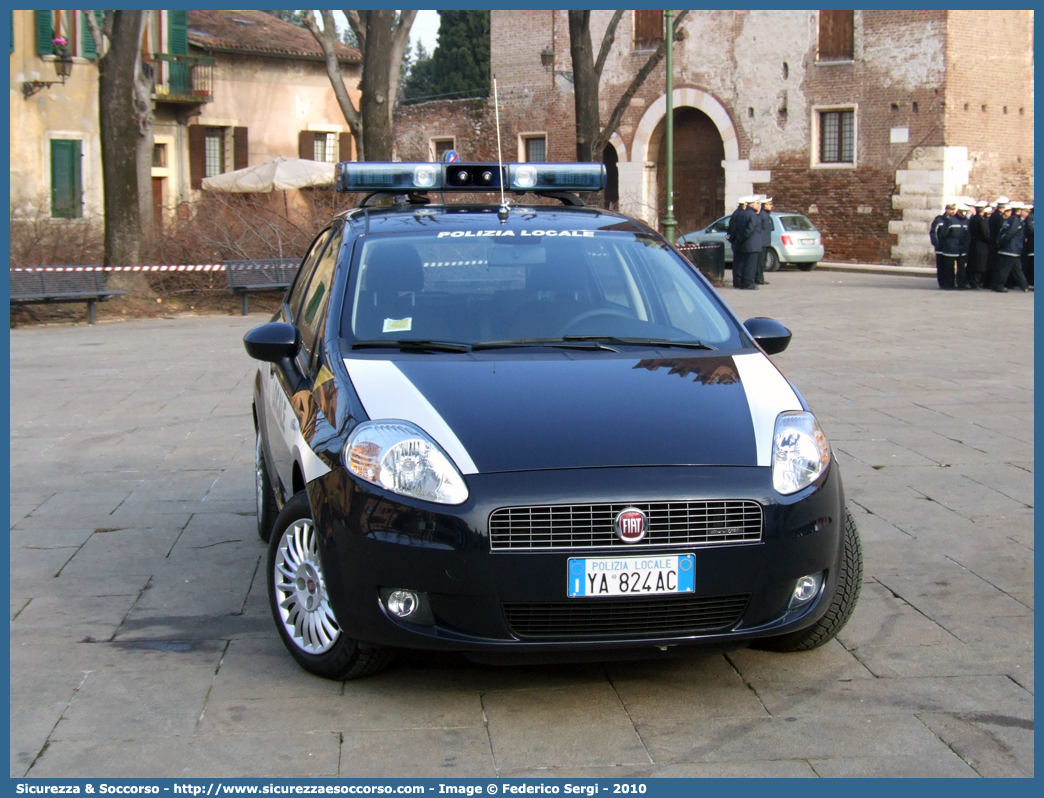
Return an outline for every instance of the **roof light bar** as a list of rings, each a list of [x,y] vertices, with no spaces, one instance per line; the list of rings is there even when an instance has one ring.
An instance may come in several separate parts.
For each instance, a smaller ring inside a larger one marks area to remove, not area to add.
[[[600,191],[606,186],[606,170],[604,165],[599,163],[524,163],[507,165],[510,191]]]
[[[340,162],[336,183],[337,190],[349,192],[414,191],[441,190],[443,185],[443,172],[441,163],[385,163],[363,162]]]
[[[604,165],[596,163],[538,163],[508,164],[501,168],[495,164],[341,162],[335,184],[338,191],[355,192],[498,191],[505,172],[507,179],[504,189],[515,192],[568,191],[596,191],[604,189],[606,182],[606,171]]]

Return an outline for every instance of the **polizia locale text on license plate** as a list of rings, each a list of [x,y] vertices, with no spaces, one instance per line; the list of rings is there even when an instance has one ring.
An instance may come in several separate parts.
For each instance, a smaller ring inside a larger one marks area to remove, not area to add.
[[[694,554],[676,555],[649,555],[621,558],[570,558],[568,566],[568,597],[618,596],[622,595],[690,593],[694,591]]]

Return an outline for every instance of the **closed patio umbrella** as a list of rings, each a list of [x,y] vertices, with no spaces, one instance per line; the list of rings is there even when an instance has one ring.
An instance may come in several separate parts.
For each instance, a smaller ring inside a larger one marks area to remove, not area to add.
[[[297,189],[311,187],[329,187],[333,185],[335,177],[335,163],[330,163],[277,156],[274,160],[226,173],[202,179],[202,188],[206,190],[233,193],[267,193],[275,190]]]

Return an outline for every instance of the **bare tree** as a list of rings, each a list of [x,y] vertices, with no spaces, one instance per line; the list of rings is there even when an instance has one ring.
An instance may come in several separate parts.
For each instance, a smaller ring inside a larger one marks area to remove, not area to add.
[[[604,148],[618,128],[631,99],[663,58],[666,52],[666,38],[650,55],[618,100],[605,125],[601,124],[599,91],[603,69],[614,41],[618,25],[625,11],[615,11],[603,35],[598,54],[595,59],[590,28],[590,11],[578,11],[568,10],[571,57],[573,69],[575,111],[577,131],[577,160],[584,162],[601,162]],[[675,16],[672,34],[676,40],[680,39],[680,25],[689,12],[683,9]]]
[[[343,11],[356,38],[362,55],[361,99],[358,111],[352,103],[345,86],[336,49],[338,39],[332,11],[322,10],[323,28],[319,28],[314,12],[303,14],[304,23],[322,47],[329,77],[340,108],[355,140],[359,160],[390,161],[393,156],[393,114],[403,55],[408,43],[409,33],[416,15],[416,10],[385,10]]]
[[[93,11],[82,12],[90,28],[98,55],[99,85],[99,112],[104,200],[105,249],[103,263],[108,266],[140,265],[144,226],[151,227],[151,167],[153,110],[151,96],[151,83],[143,73],[141,51],[146,18],[143,11],[111,11],[104,11],[100,24]]]

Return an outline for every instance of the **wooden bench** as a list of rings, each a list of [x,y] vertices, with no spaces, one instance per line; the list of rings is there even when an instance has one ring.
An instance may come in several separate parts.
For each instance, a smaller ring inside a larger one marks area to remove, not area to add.
[[[88,306],[90,324],[95,325],[95,303],[125,292],[106,289],[106,273],[99,267],[67,267],[61,270],[10,270],[10,300],[12,304],[30,304],[70,302],[85,302]]]
[[[236,260],[224,261],[229,289],[232,293],[242,295],[242,316],[249,316],[248,299],[250,293],[258,292],[285,291],[292,282],[297,272],[300,262],[299,258],[275,258],[271,259]]]

